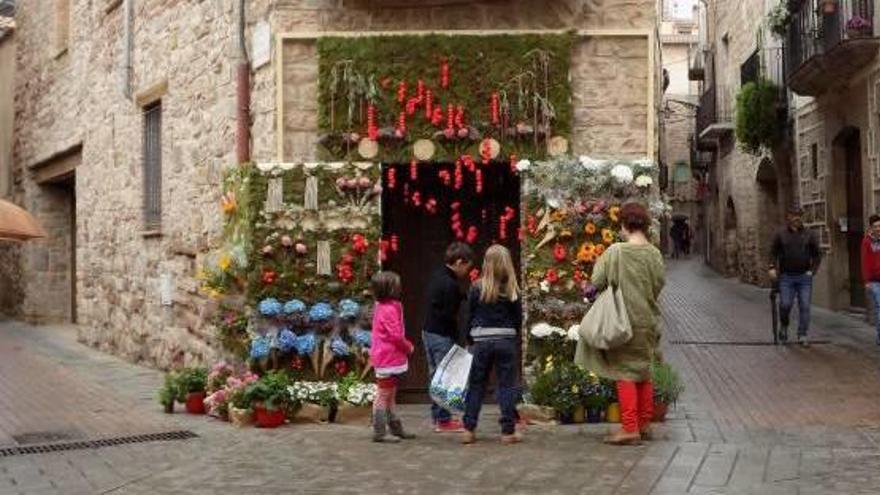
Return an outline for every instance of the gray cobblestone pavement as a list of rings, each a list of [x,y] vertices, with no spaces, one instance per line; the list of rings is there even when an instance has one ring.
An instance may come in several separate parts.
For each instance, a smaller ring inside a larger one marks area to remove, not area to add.
[[[766,292],[714,276],[694,261],[671,265],[664,299],[666,355],[681,371],[688,387],[683,400],[659,429],[658,440],[639,447],[617,448],[601,445],[604,426],[529,427],[523,445],[500,446],[491,406],[481,424],[481,443],[466,448],[457,444],[454,436],[431,434],[423,406],[404,406],[405,421],[420,437],[401,445],[371,444],[367,426],[294,424],[275,430],[237,429],[219,421],[182,414],[163,415],[153,397],[162,374],[131,365],[76,344],[68,327],[31,327],[17,322],[0,322],[0,453],[5,448],[52,437],[79,440],[191,429],[199,438],[30,455],[0,456],[0,494],[361,493],[724,494],[872,494],[880,492],[880,411],[876,406],[880,383],[876,364],[880,358],[870,327],[854,319],[816,310],[814,337],[827,341],[807,349],[761,345],[770,339]]]

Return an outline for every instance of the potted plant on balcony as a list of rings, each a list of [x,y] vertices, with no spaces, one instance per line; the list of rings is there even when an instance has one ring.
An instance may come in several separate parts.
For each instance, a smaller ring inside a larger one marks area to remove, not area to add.
[[[784,137],[785,122],[780,113],[780,89],[770,81],[762,80],[755,82],[750,82],[742,86],[736,98],[735,129],[736,138],[743,150],[749,154],[760,155],[764,149],[771,149]]]
[[[823,13],[827,15],[836,13],[838,5],[838,0],[821,0],[822,8]]]
[[[786,1],[780,1],[768,12],[767,21],[768,27],[775,36],[782,39],[786,34],[791,18],[791,14]]]
[[[868,37],[872,35],[872,25],[871,21],[859,15],[855,15],[850,19],[846,23],[847,35],[849,39]]]

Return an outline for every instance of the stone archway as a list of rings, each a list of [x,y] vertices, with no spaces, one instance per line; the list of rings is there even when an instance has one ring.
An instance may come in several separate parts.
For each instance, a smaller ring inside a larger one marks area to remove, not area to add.
[[[725,265],[725,273],[730,276],[737,275],[739,266],[738,253],[739,250],[738,245],[737,232],[738,224],[736,208],[732,196],[728,196],[724,211],[724,243]]]

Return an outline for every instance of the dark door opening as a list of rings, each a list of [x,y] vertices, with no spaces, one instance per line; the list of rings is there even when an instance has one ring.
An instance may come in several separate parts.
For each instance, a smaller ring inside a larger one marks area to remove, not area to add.
[[[443,266],[446,247],[458,238],[452,227],[452,218],[455,211],[459,212],[462,232],[466,235],[470,227],[476,227],[477,239],[472,243],[476,256],[476,267],[480,266],[483,253],[494,241],[503,244],[510,249],[517,267],[520,265],[520,247],[518,238],[520,191],[520,181],[507,162],[492,162],[486,166],[477,164],[473,172],[462,164],[432,162],[418,164],[415,171],[410,164],[383,164],[382,223],[383,239],[389,240],[396,235],[397,251],[389,253],[383,267],[398,273],[402,280],[404,313],[407,335],[417,349],[410,359],[410,368],[401,387],[410,400],[426,400],[425,393],[429,378],[421,333],[424,317],[427,284],[433,271]],[[506,228],[502,229],[500,220],[511,208],[514,214],[505,221]],[[478,181],[482,187],[478,192]]]
[[[854,129],[844,137],[842,142],[846,175],[847,246],[848,250],[850,290],[850,304],[854,307],[865,307],[866,303],[861,272],[861,242],[864,235],[862,165],[861,159],[860,134],[858,129]]]

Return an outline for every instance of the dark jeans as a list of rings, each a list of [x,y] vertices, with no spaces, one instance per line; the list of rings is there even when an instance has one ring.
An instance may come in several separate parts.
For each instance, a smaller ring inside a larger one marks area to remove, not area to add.
[[[788,328],[790,321],[790,315],[796,297],[798,305],[798,336],[806,336],[809,328],[812,285],[812,276],[805,274],[787,274],[783,273],[779,280],[780,302],[780,322],[784,328]]]
[[[455,343],[451,338],[433,333],[422,331],[422,337],[427,357],[427,362],[429,377],[429,385],[437,367]],[[449,421],[452,416],[450,412],[436,403],[432,403],[431,408],[431,415],[434,423]]]
[[[517,415],[516,408],[519,392],[516,385],[517,377],[517,348],[516,339],[510,338],[478,341],[472,346],[473,360],[470,374],[466,408],[463,420],[466,429],[472,431],[476,429],[481,408],[490,376],[490,372],[494,367],[497,386],[496,396],[501,412],[500,422],[503,434],[507,435],[515,433],[515,423]]]

